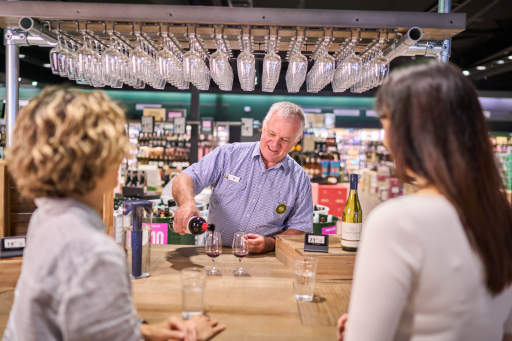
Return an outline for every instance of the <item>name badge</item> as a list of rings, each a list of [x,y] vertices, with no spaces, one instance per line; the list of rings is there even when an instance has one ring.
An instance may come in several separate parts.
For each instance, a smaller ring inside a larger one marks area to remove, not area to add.
[[[237,177],[233,175],[225,173],[224,176],[224,178],[229,179],[227,180],[233,181],[238,183],[240,181],[240,177]]]

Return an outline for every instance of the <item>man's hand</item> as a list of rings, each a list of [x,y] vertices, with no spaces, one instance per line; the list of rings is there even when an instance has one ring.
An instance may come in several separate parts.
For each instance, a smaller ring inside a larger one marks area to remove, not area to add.
[[[183,204],[175,211],[174,216],[174,227],[175,231],[182,235],[185,233],[189,219],[194,216],[201,217],[201,214],[197,208],[194,201],[193,203],[187,203]]]
[[[141,324],[140,329],[142,338],[147,341],[165,341],[169,340],[192,341],[197,341],[197,332],[194,324],[186,323],[183,319],[173,316],[161,322],[154,324]]]
[[[337,334],[338,341],[343,341],[346,333],[346,325],[348,318],[348,314],[345,313],[338,319],[337,326],[338,329]]]
[[[254,254],[258,254],[273,251],[275,248],[275,241],[273,238],[267,237],[262,236],[257,234],[247,234],[249,252],[253,253]]]
[[[222,331],[227,327],[223,324],[219,325],[217,320],[213,318],[203,315],[195,315],[186,323],[191,323],[195,325],[197,332],[197,341],[206,341],[210,339]]]

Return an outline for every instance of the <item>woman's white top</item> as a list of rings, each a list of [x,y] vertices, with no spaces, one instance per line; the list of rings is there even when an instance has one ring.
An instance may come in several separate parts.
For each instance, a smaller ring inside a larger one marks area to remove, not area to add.
[[[359,250],[357,254],[349,311],[346,341],[377,341],[398,340],[431,341],[481,341],[485,340],[502,341],[504,333],[512,334],[512,286],[494,297],[486,290],[484,269],[480,258],[471,248],[454,206],[441,195],[420,195],[416,194],[388,201],[375,208],[366,220]]]

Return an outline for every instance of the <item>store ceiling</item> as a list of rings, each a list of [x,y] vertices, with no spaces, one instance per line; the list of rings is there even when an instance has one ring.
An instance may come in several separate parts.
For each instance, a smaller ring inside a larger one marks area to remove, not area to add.
[[[512,91],[512,65],[509,61],[508,56],[512,56],[512,0],[452,0],[452,11],[467,14],[466,22],[467,26],[466,30],[453,38],[451,61],[458,65],[465,70],[470,70],[470,76],[479,90],[485,90]],[[420,12],[437,11],[437,1],[433,0],[357,0],[327,0],[321,1],[313,0],[156,0],[83,0],[79,2],[86,2],[173,5],[208,6],[233,6],[275,8],[290,8],[341,10],[403,11]],[[37,47],[22,47],[19,53],[25,56],[20,63],[20,74],[24,83],[30,84],[34,80],[40,85],[47,83],[63,83],[69,80],[54,75],[43,65],[49,62],[48,54],[50,49]],[[395,59],[392,63],[392,69],[404,65],[423,62],[421,57],[402,57]],[[286,87],[284,77],[287,64],[283,63],[282,75],[274,94],[286,94]],[[4,69],[5,61],[4,46],[0,46],[0,64]],[[324,95],[333,95],[329,85],[320,93]],[[220,92],[217,86],[212,82],[209,92]],[[235,80],[233,92],[242,92]],[[477,71],[476,66],[486,66],[486,71]],[[169,85],[165,90],[174,91],[180,91]],[[306,94],[305,84],[299,94]],[[370,91],[361,95],[373,95],[374,92]],[[236,71],[236,61],[232,61],[232,65]],[[5,76],[0,73],[0,84]],[[259,61],[259,73],[263,61]],[[498,62],[505,59],[506,63]],[[255,93],[262,93],[258,89]]]

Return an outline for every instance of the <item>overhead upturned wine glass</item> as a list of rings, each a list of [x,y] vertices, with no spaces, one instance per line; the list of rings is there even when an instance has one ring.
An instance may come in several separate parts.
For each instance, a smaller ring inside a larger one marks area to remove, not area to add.
[[[306,57],[299,53],[291,56],[289,60],[289,64],[286,75],[286,83],[288,92],[293,93],[297,93],[304,82],[306,78],[308,61]]]
[[[212,232],[208,231],[204,234],[205,246],[205,251],[208,256],[212,258],[213,266],[211,270],[207,271],[207,275],[220,275],[221,273],[215,266],[215,258],[221,255],[222,251],[222,247],[221,234],[218,232]]]
[[[238,269],[233,271],[234,276],[239,276],[246,275],[248,274],[243,268],[242,270],[241,261],[243,257],[247,256],[248,252],[248,244],[247,233],[243,232],[236,232],[234,236],[232,247],[234,256],[239,258]]]
[[[243,52],[240,53],[237,59],[237,66],[239,78],[242,90],[247,91],[254,91],[255,83],[255,57],[252,51],[252,41],[250,36],[244,35],[241,40],[241,44],[243,48]]]

